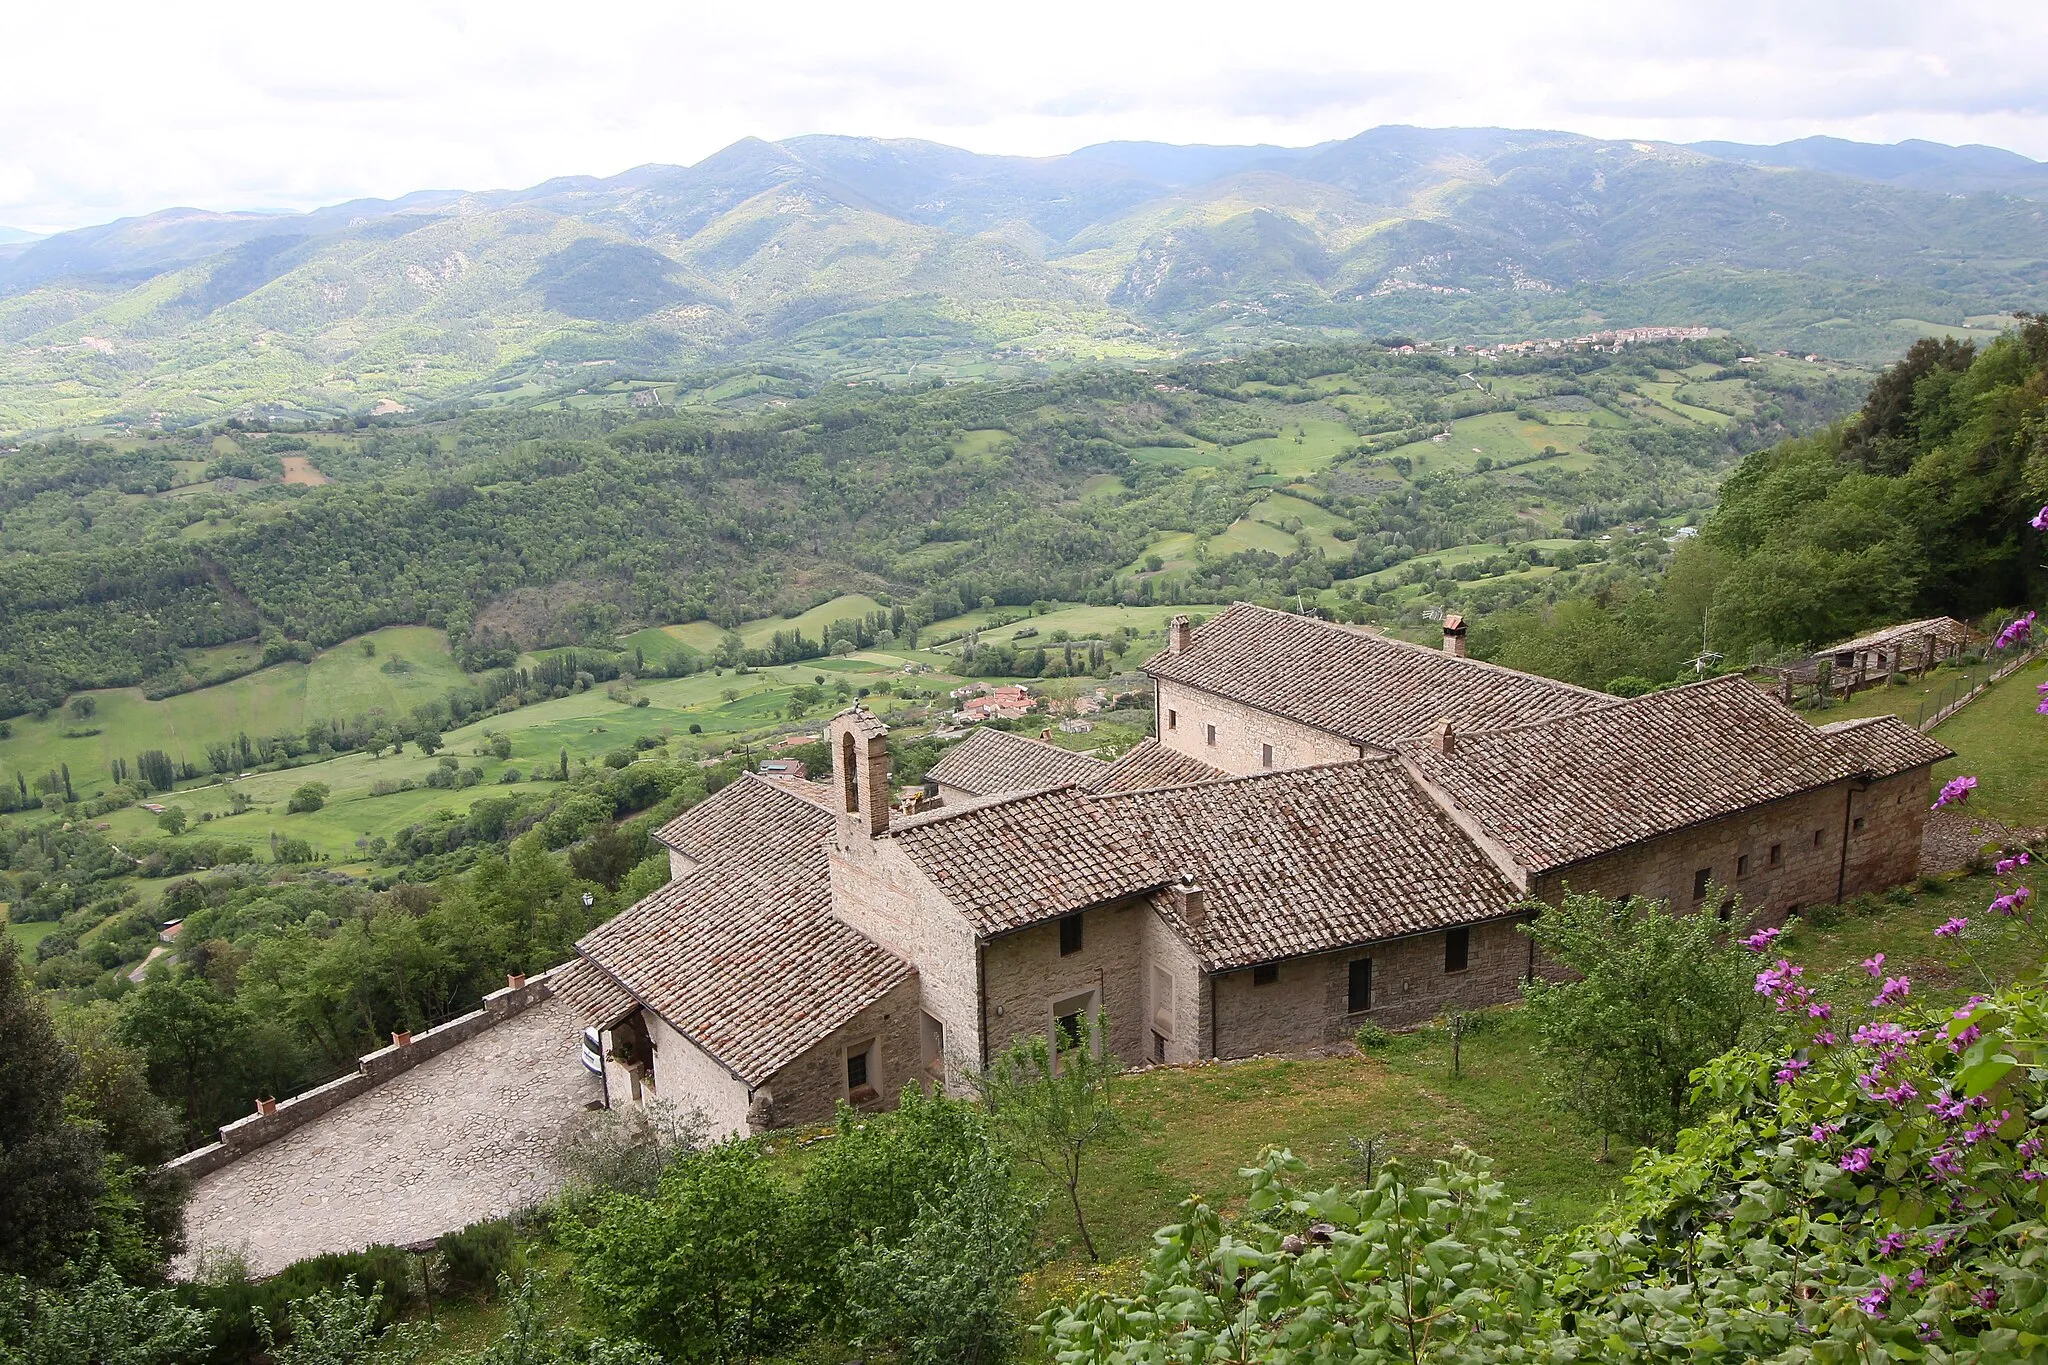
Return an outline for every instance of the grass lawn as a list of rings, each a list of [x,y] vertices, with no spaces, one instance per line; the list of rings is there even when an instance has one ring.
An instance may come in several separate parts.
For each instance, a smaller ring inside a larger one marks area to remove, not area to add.
[[[2048,680],[2048,661],[2036,661],[1999,683],[1934,730],[1933,737],[1956,752],[1958,758],[1935,767],[1934,780],[1938,783],[1958,774],[1977,775],[1980,784],[1970,799],[1972,808],[2013,827],[2048,826],[2048,717],[2035,713],[2041,696],[2037,689]]]
[[[35,948],[42,940],[60,927],[58,922],[52,921],[15,923],[8,919],[5,923],[6,934],[20,946],[24,960],[33,965]]]
[[[1350,445],[1358,439],[1346,424],[1325,418],[1303,417],[1286,421],[1279,436],[1251,441],[1231,447],[1228,455],[1243,461],[1257,456],[1269,470],[1291,477],[1308,475],[1326,468]]]
[[[1893,714],[1915,725],[1948,702],[1986,679],[2003,660],[1995,659],[1989,662],[1936,670],[1908,681],[1904,686],[1882,685],[1872,687],[1822,708],[1802,712],[1815,725],[1882,714]],[[1987,699],[1981,698],[1972,707]]]
[[[743,623],[738,630],[748,648],[766,646],[778,631],[796,630],[815,641],[833,621],[858,617],[883,609],[873,598],[863,594],[845,594],[793,617],[769,617]],[[647,628],[621,639],[622,647],[629,650],[638,646],[648,659],[663,659],[677,643],[703,654],[716,653],[726,632],[714,623],[701,621]]]
[[[111,784],[110,760],[120,756],[132,765],[138,752],[156,747],[204,767],[207,744],[232,739],[238,734],[273,735],[332,718],[348,719],[380,708],[399,715],[466,682],[442,631],[422,627],[392,627],[323,651],[310,664],[282,663],[225,683],[151,702],[136,687],[89,692],[96,710],[89,719],[73,719],[68,707],[39,721],[27,716],[13,720],[13,737],[0,743],[0,772],[20,771],[32,777],[68,762],[79,792],[97,791]],[[66,739],[66,731],[100,733]],[[374,645],[374,656],[363,653],[364,640]],[[404,671],[386,671],[402,660]]]

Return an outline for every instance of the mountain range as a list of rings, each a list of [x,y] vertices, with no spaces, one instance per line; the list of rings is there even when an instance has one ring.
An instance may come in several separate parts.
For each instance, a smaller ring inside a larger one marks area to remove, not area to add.
[[[1693,323],[1733,328],[1756,343],[1876,360],[1934,328],[2048,305],[2048,207],[2039,164],[1995,149],[1805,141],[1772,148],[1600,140],[1564,132],[1388,127],[1308,148],[1107,143],[1049,159],[982,155],[927,142],[830,136],[741,141],[692,166],[647,165],[608,178],[566,177],[517,191],[428,191],[289,215],[174,210],[0,246],[0,433],[120,420],[194,422],[251,410],[341,415],[454,401],[532,401],[572,392],[603,375],[778,365],[816,381],[1032,374],[1073,360],[1149,360],[1287,339],[1406,334],[1477,342],[1633,325]]]

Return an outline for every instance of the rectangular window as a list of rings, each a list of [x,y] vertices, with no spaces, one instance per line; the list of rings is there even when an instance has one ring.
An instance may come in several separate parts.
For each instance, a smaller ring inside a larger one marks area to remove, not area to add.
[[[1051,1012],[1053,1023],[1053,1042],[1058,1053],[1083,1045],[1100,1050],[1095,1021],[1100,1008],[1097,994],[1093,990],[1052,1002]]]
[[[1263,986],[1277,983],[1279,972],[1277,964],[1264,964],[1253,967],[1252,979],[1255,986]]]
[[[1748,854],[1738,855],[1737,872],[1738,877],[1747,876],[1749,869],[1749,858]]]
[[[1693,877],[1692,898],[1696,901],[1702,900],[1706,897],[1711,881],[1711,867],[1696,870]]]
[[[1448,930],[1445,935],[1445,973],[1456,973],[1465,971],[1469,964],[1469,929],[1461,927]]]
[[[1361,958],[1352,961],[1349,965],[1348,1011],[1352,1013],[1368,1012],[1372,1007],[1372,959]]]
[[[1174,999],[1174,978],[1165,968],[1155,965],[1153,975],[1153,1011],[1154,1027],[1158,1032],[1169,1034],[1173,1033]]]
[[[1178,718],[1176,709],[1168,709],[1167,714],[1167,729],[1172,730],[1177,729],[1177,722]]]
[[[1822,846],[1824,838],[1824,829],[1817,829],[1813,832],[1812,841],[1812,845],[1817,848]]]
[[[1261,744],[1261,762],[1263,767],[1269,769],[1274,768],[1274,752],[1272,744]]]
[[[1153,1050],[1153,1059],[1155,1063],[1164,1063],[1166,1059],[1166,1048],[1167,1040],[1161,1033],[1154,1031],[1151,1035]]]
[[[1080,1046],[1084,1038],[1084,1031],[1081,1013],[1077,1011],[1057,1016],[1055,1023],[1055,1045],[1057,1050],[1064,1051]]]
[[[1079,912],[1064,916],[1059,922],[1059,950],[1061,956],[1067,956],[1081,951],[1083,944],[1083,914]]]
[[[870,1086],[870,1058],[868,1050],[864,1049],[856,1052],[849,1052],[846,1059],[847,1085],[850,1092]]]
[[[928,1013],[922,1013],[921,1049],[923,1066],[927,1072],[936,1075],[944,1074],[944,1027],[942,1022]]]
[[[1783,843],[1775,843],[1769,847],[1768,866],[1777,867],[1782,865],[1783,857]]]
[[[1217,733],[1215,724],[1208,724],[1205,727],[1207,745],[1214,746],[1217,741]]]

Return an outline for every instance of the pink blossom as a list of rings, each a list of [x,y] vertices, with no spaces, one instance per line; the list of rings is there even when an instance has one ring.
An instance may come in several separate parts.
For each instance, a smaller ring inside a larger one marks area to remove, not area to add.
[[[1867,1171],[1871,1164],[1873,1149],[1869,1147],[1860,1147],[1852,1150],[1841,1157],[1838,1164],[1842,1170],[1853,1173]]]
[[[2026,638],[2036,619],[2036,612],[2028,611],[2005,626],[1993,642],[1993,647],[2002,650]]]
[[[1773,941],[1782,934],[1781,928],[1768,927],[1741,941],[1750,951],[1760,953],[1765,951]]]
[[[1896,1255],[1912,1243],[1912,1233],[1904,1231],[1896,1231],[1883,1237],[1877,1245],[1878,1254],[1885,1256]]]
[[[2024,1160],[2031,1160],[2040,1153],[2044,1144],[2041,1136],[2033,1135],[2022,1140],[2017,1146],[2018,1155]]]
[[[1864,961],[1862,965],[1868,974],[1874,979],[1878,979],[1882,977],[1885,954],[1880,952]]]
[[[2013,914],[2032,897],[2029,887],[2021,885],[1994,899],[1987,908],[2009,916]]]
[[[1826,1020],[1832,1017],[1833,1008],[1831,1003],[1824,1001],[1816,1001],[1808,1005],[1808,1016],[1815,1019]]]
[[[1894,1107],[1903,1107],[1906,1102],[1918,1096],[1917,1088],[1907,1082],[1903,1082],[1886,1090],[1879,1092],[1878,1097]]]
[[[1966,1115],[1969,1106],[1964,1100],[1952,1096],[1945,1086],[1936,1095],[1934,1099],[1927,1104],[1926,1108],[1938,1118],[1951,1121],[1960,1119]]]
[[[1969,922],[1966,917],[1956,916],[1946,921],[1934,931],[1937,937],[1944,938],[1951,938],[1960,934],[1967,926]]]
[[[1823,1047],[1834,1047],[1839,1041],[1835,1032],[1830,1029],[1822,1032],[1813,1039],[1814,1044]]]
[[[1923,1289],[1926,1283],[1926,1275],[1924,1269],[1916,1268],[1907,1275],[1906,1282],[1908,1287],[1916,1291]]]
[[[1939,1175],[1945,1178],[1955,1178],[1963,1172],[1963,1163],[1960,1155],[1947,1148],[1942,1148],[1933,1153],[1929,1159],[1929,1166]]]
[[[2017,868],[2029,865],[2029,855],[2024,850],[2014,856],[2002,859],[1997,862],[1994,869],[1997,875],[2009,875]],[[2040,688],[2044,693],[2048,693],[2048,683],[2043,683]]]
[[[1867,1314],[1878,1317],[1883,1317],[1894,1282],[1889,1275],[1880,1275],[1879,1285],[1857,1299],[1858,1307]]]
[[[1998,1290],[1994,1287],[1986,1286],[1975,1293],[1972,1297],[1973,1302],[1980,1308],[1987,1311],[1995,1310],[1998,1303]]]
[[[1963,804],[1967,802],[1970,793],[1977,785],[1977,778],[1973,776],[1958,776],[1945,783],[1931,809],[1939,809],[1952,804]]]
[[[1981,1029],[1975,1024],[1971,1024],[1949,1041],[1951,1053],[1959,1053],[1965,1048],[1975,1043],[1981,1036]]]
[[[1775,1078],[1780,1085],[1789,1085],[1810,1067],[1810,1062],[1802,1058],[1795,1057],[1788,1060],[1785,1065],[1775,1073]]]
[[[1810,1140],[1818,1144],[1823,1144],[1839,1134],[1843,1126],[1842,1120],[1813,1123],[1810,1134]]]
[[[2048,506],[2044,506],[2028,524],[2034,529],[2042,531],[2048,531]]]
[[[1909,996],[1911,992],[1910,978],[1903,976],[1886,979],[1878,994],[1871,1002],[1873,1007],[1880,1007],[1892,1004]]]

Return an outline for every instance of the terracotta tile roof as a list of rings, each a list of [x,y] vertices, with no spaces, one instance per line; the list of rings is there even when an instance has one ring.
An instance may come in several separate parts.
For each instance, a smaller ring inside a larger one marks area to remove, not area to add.
[[[1151,846],[1159,862],[1205,889],[1204,922],[1188,926],[1166,892],[1153,901],[1193,944],[1209,970],[1238,967],[1507,915],[1520,896],[1493,864],[1411,780],[1397,758],[1377,756],[1355,763],[1291,770],[1199,785],[1097,798],[1101,807]]]
[[[1399,738],[1420,734],[1447,716],[1463,726],[1505,726],[1557,715],[1610,701],[1604,694],[1299,615],[1238,603],[1195,630],[1186,652],[1157,654],[1143,666],[1155,678],[1181,682],[1371,746],[1391,751]]]
[[[1165,747],[1149,736],[1111,764],[1089,785],[1098,794],[1152,789],[1218,780],[1229,775],[1193,757]]]
[[[926,781],[961,789],[976,795],[1037,789],[1077,783],[1088,784],[1101,776],[1108,766],[1096,759],[1039,740],[984,726],[952,746],[925,774]]]
[[[906,854],[963,913],[979,934],[992,935],[1017,929],[1091,905],[1151,890],[1169,881],[1167,873],[1133,835],[1105,813],[1099,802],[1075,786],[986,801],[960,812],[941,812],[890,833]]]
[[[1866,768],[1862,746],[1817,730],[1739,677],[1725,676],[1524,726],[1455,733],[1451,755],[1442,755],[1431,740],[1410,740],[1401,746],[1420,771],[1532,873],[1555,869],[1679,829],[1855,776]]]
[[[603,1029],[611,1028],[639,1007],[639,1002],[618,982],[588,959],[579,958],[550,974],[550,990],[553,995],[564,1000],[588,1025]]]
[[[722,805],[678,835],[686,852],[704,854],[703,863],[579,941],[578,950],[667,1022],[753,1087],[913,974],[908,965],[830,915],[830,886],[825,849],[835,818],[787,789],[788,783],[746,775],[681,818],[680,825],[718,800]]]
[[[1858,755],[1862,768],[1873,776],[1888,777],[1955,757],[1954,751],[1918,731],[1894,714],[1837,722],[1819,727],[1820,732],[1832,737]]]
[[[792,839],[800,843],[822,837],[833,825],[828,787],[791,777],[745,774],[652,833],[653,840],[699,861],[746,861],[790,848]]]
[[[1873,649],[1900,640],[1917,641],[1930,634],[1947,643],[1956,644],[1966,643],[1971,635],[1968,626],[1953,617],[1928,618],[1886,627],[1853,639],[1824,647],[1815,651],[1818,656]]]

